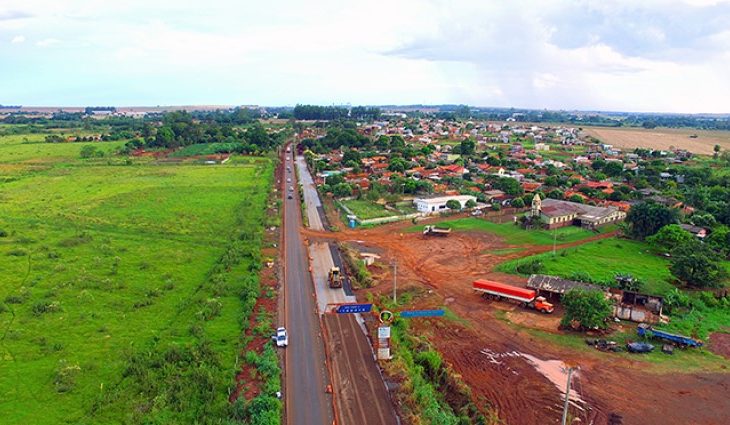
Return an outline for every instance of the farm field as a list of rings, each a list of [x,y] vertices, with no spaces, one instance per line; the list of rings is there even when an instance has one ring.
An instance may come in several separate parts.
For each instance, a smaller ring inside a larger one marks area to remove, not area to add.
[[[29,144],[14,136],[0,137],[0,270],[4,271],[0,287],[0,415],[2,424],[113,423],[187,423],[225,417],[229,411],[227,392],[233,386],[243,322],[258,294],[258,270],[266,200],[274,169],[267,158],[246,158],[221,166],[159,165],[108,165],[107,159],[79,160],[80,149],[87,143]],[[91,143],[108,153],[124,142]]]
[[[617,147],[630,149],[639,148],[668,149],[672,147],[684,149],[697,154],[711,155],[716,144],[721,146],[723,150],[730,149],[730,131],[715,131],[688,129],[659,128],[651,129],[627,128],[595,127],[584,127],[584,133],[600,140],[604,143],[613,145]],[[697,135],[697,138],[691,138],[690,135]]]
[[[596,236],[597,234],[591,231],[574,226],[563,227],[554,231],[542,230],[526,230],[510,222],[506,223],[495,223],[484,219],[472,217],[443,221],[438,224],[441,226],[451,227],[454,231],[475,231],[495,234],[503,238],[508,245],[551,245],[555,242],[559,244],[574,242]],[[408,231],[413,232],[419,231],[423,229],[423,225],[417,225],[409,228]],[[606,233],[612,231],[614,227],[608,226],[602,229],[601,233]]]

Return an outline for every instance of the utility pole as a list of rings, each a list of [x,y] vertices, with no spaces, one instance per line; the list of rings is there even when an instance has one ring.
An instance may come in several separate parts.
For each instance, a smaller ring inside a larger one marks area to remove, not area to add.
[[[571,381],[571,376],[574,369],[569,366],[568,371],[567,383],[566,386],[565,399],[561,424],[566,425],[569,404],[569,400]]]
[[[397,260],[393,260],[393,303],[397,305],[397,293],[396,295],[397,287]]]
[[[554,237],[553,252],[553,256],[557,255],[556,254],[556,246],[557,232],[557,228],[555,228],[554,231]]]

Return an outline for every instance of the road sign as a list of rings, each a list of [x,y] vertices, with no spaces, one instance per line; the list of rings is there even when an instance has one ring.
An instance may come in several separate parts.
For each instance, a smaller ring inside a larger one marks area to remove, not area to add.
[[[391,332],[390,334],[391,328],[388,326],[382,326],[378,328],[378,338],[383,339],[385,339],[390,338],[391,334]]]
[[[406,318],[423,317],[439,317],[445,314],[444,310],[439,309],[437,310],[422,310],[404,311],[400,312],[400,317]]]
[[[340,306],[336,309],[336,313],[341,314],[364,313],[370,312],[372,308],[372,304],[345,304]]]

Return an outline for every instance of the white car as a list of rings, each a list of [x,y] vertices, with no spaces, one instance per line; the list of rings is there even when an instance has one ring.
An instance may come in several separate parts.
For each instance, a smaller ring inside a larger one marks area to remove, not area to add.
[[[279,327],[277,330],[276,337],[275,335],[276,343],[277,347],[284,347],[288,346],[288,335],[286,329],[283,327]]]
[[[291,183],[291,178],[287,178],[287,183]]]

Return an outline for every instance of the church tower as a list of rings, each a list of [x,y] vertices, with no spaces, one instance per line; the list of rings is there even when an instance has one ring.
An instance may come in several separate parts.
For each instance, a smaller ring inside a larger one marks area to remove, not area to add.
[[[532,217],[539,217],[541,213],[541,200],[538,194],[535,194],[532,201],[531,208],[531,213]]]

